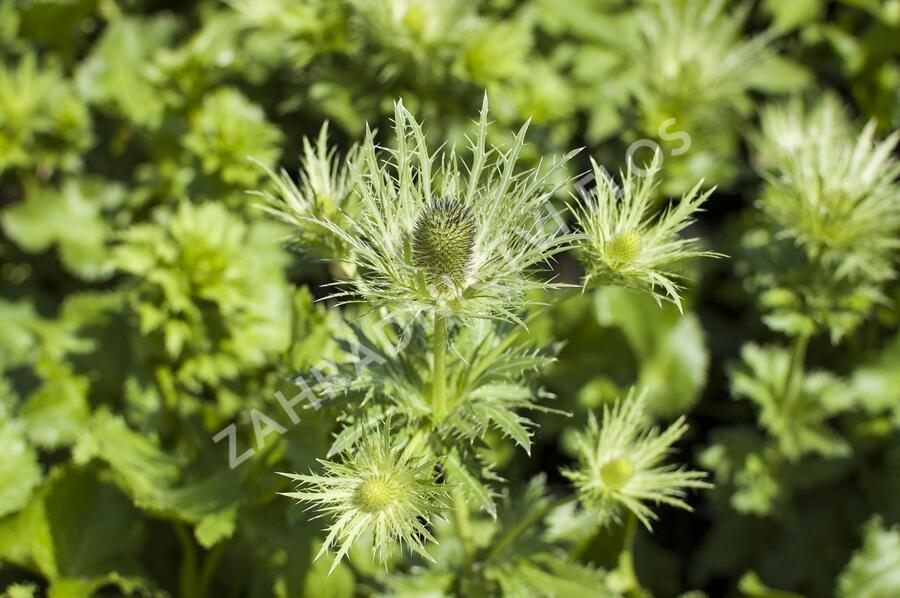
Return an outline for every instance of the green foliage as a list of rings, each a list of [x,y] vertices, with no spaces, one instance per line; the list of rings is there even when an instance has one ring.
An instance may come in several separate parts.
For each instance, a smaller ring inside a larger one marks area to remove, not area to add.
[[[789,351],[777,348],[763,348],[749,343],[742,348],[742,359],[746,367],[735,372],[732,377],[732,391],[735,396],[753,401],[760,408],[759,422],[778,442],[781,453],[788,459],[795,459],[809,452],[816,452],[828,456],[843,456],[849,449],[844,440],[829,427],[827,420],[852,407],[852,397],[839,379],[827,372],[804,372],[796,354],[792,356]]]
[[[596,318],[599,324],[620,330],[640,364],[634,380],[635,385],[645,390],[645,403],[649,411],[663,418],[673,418],[688,411],[697,401],[707,379],[709,356],[702,326],[695,313],[682,314],[671,304],[660,307],[655,298],[639,294],[629,289],[608,287],[596,291],[593,296]]]
[[[8,456],[0,470],[0,478],[3,482],[3,491],[0,495],[0,516],[17,511],[27,504],[36,486],[41,482],[42,474],[35,450],[28,443],[22,432],[14,422],[6,421],[0,428],[0,439],[7,452]]]
[[[0,596],[119,596],[471,596],[894,597],[900,556],[900,325],[898,161],[900,4],[896,1],[508,0],[241,0],[217,1],[0,0]]]
[[[154,223],[133,226],[124,233],[113,257],[117,269],[131,275],[134,281],[129,303],[138,320],[141,333],[158,342],[166,354],[163,358],[174,364],[177,379],[187,385],[210,384],[236,377],[241,370],[263,365],[267,356],[287,350],[287,330],[280,316],[287,310],[289,292],[282,274],[286,257],[273,240],[274,229],[261,222],[244,223],[221,205],[210,203],[197,205],[184,202],[173,212],[160,210]]]
[[[81,167],[81,156],[92,144],[91,118],[87,106],[77,95],[71,81],[66,80],[57,68],[50,66],[41,68],[34,54],[27,54],[14,65],[0,65],[0,175],[11,168],[36,169],[51,172],[56,170],[75,171]]]
[[[234,89],[224,88],[206,96],[201,106],[191,117],[191,129],[184,142],[186,148],[200,159],[202,172],[217,175],[223,182],[241,189],[252,188],[260,177],[258,170],[246,159],[253,158],[270,168],[279,155],[280,132],[265,120],[265,114],[261,108],[251,103]]]
[[[99,180],[85,178],[77,180],[67,180],[61,188],[42,187],[29,194],[26,201],[10,208],[3,213],[2,221],[4,232],[23,249],[33,253],[41,253],[53,246],[57,247],[62,264],[74,274],[85,279],[96,279],[108,276],[112,269],[106,248],[113,232],[105,216],[122,204],[124,192],[119,186]]]
[[[900,578],[897,573],[897,565],[900,558],[900,531],[896,528],[885,528],[882,521],[876,517],[866,524],[862,546],[853,556],[839,578],[839,596],[845,597],[876,598],[891,596],[900,591]]]

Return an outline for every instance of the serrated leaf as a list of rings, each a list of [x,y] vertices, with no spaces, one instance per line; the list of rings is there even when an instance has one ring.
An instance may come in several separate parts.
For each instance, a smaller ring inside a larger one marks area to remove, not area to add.
[[[50,449],[66,446],[75,442],[89,418],[89,408],[86,397],[88,382],[85,377],[75,375],[64,366],[54,363],[47,363],[40,366],[39,370],[45,381],[24,403],[17,416],[31,442],[40,447]]]
[[[69,467],[54,471],[27,508],[14,516],[0,521],[0,557],[40,573],[50,582],[49,596],[70,597],[92,596],[100,587],[113,584],[129,594],[139,588],[146,589],[151,587],[136,577],[125,577],[140,570],[136,556],[143,542],[143,521],[124,495],[114,487],[100,481],[89,471]]]
[[[143,18],[126,17],[118,19],[107,28],[88,57],[81,65],[77,74],[77,84],[83,95],[93,102],[111,107],[139,126],[156,127],[160,122],[166,106],[162,101],[148,101],[149,98],[158,97],[155,79],[155,68],[151,61],[152,53],[158,49],[167,47],[177,27],[176,19],[169,14],[152,18]]]
[[[204,516],[197,525],[195,531],[195,535],[200,545],[207,549],[215,545],[220,541],[231,537],[235,530],[237,509],[232,507]]]
[[[530,598],[534,596],[544,596],[554,598],[562,598],[572,596],[590,596],[600,598],[608,597],[612,598],[618,595],[607,586],[607,575],[605,571],[572,561],[560,554],[542,554],[498,567],[491,567],[485,574],[488,578],[496,581],[500,586],[504,597],[517,598]]]
[[[105,204],[97,195],[112,193],[117,201],[121,193],[114,188],[110,192],[104,183],[87,180],[68,181],[58,190],[48,187],[41,190],[3,212],[2,221],[4,231],[24,249],[30,252],[42,252],[57,244],[62,262],[71,271],[82,278],[91,279],[99,278],[110,272],[111,266],[106,244],[111,232],[110,228],[101,211]]]
[[[28,443],[20,426],[12,421],[0,421],[0,447],[3,447],[3,457],[0,461],[0,517],[19,510],[27,505],[32,494],[42,478],[42,471],[35,451]]]
[[[778,442],[780,448],[788,459],[794,460],[807,453],[817,453],[831,458],[849,454],[850,446],[828,423],[834,415],[847,411],[852,406],[853,394],[842,380],[827,372],[804,372],[799,365],[790,386],[785,384],[791,371],[791,355],[787,349],[776,347],[763,347],[750,343],[742,346],[741,354],[744,364],[731,372],[731,389],[735,396],[753,401],[760,409],[759,421]]]
[[[896,526],[889,528],[885,527],[879,518],[873,518],[865,527],[862,547],[856,552],[839,577],[837,594],[839,598],[892,598],[900,595],[900,529]]]
[[[209,547],[233,533],[236,509],[242,498],[239,478],[227,467],[187,484],[181,481],[184,464],[165,453],[147,438],[127,428],[122,420],[106,413],[100,413],[95,418],[90,431],[80,440],[75,452],[77,461],[82,462],[100,458],[110,466],[120,487],[127,492],[138,507],[161,516],[198,525],[194,533],[202,545]]]
[[[500,404],[494,404],[487,402],[481,402],[473,406],[473,410],[481,417],[491,422],[505,435],[510,437],[530,455],[531,446],[530,433],[525,426],[532,422],[518,415],[513,411]]]
[[[448,482],[452,484],[459,484],[466,497],[478,508],[488,513],[491,517],[496,518],[497,511],[494,501],[494,492],[477,478],[460,459],[456,454],[450,454],[443,462],[443,466],[447,475]]]

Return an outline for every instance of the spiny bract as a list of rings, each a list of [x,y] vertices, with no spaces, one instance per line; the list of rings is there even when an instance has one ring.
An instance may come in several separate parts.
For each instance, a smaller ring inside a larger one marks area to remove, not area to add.
[[[527,124],[520,129],[510,149],[486,148],[488,102],[485,98],[475,135],[470,144],[471,160],[464,163],[461,156],[453,149],[431,153],[421,126],[399,101],[395,106],[395,149],[378,151],[372,131],[351,164],[352,185],[360,200],[360,211],[344,225],[324,217],[310,217],[350,246],[348,262],[359,275],[334,295],[347,301],[366,301],[374,307],[385,307],[397,317],[411,319],[425,313],[461,319],[492,318],[515,320],[529,301],[529,292],[557,285],[534,276],[554,255],[569,248],[573,238],[557,225],[549,201],[565,182],[551,182],[551,177],[577,152],[571,152],[544,170],[516,171],[517,159],[523,147]]]
[[[578,436],[576,442],[580,467],[563,472],[575,485],[583,504],[598,515],[603,522],[618,521],[623,510],[631,511],[649,530],[650,523],[656,516],[645,503],[662,503],[691,511],[683,497],[686,490],[692,488],[706,488],[711,486],[701,480],[707,475],[703,472],[685,470],[674,465],[663,465],[662,461],[671,451],[671,445],[685,433],[687,427],[682,416],[661,433],[649,427],[645,421],[644,393],[637,393],[633,390],[611,408],[604,407],[602,421],[599,425],[595,417],[590,414],[587,430]]]
[[[584,281],[585,286],[617,285],[648,293],[658,301],[669,300],[681,309],[681,281],[684,277],[677,269],[686,259],[696,257],[719,257],[716,253],[699,250],[699,239],[682,237],[680,233],[693,222],[693,217],[714,190],[700,193],[701,180],[676,205],[654,218],[655,198],[655,178],[661,167],[661,154],[657,151],[647,169],[639,169],[630,161],[620,188],[600,166],[592,160],[593,172],[597,185],[596,191],[571,210],[585,236],[580,244],[581,258],[587,271]]]
[[[336,545],[339,549],[330,570],[335,568],[356,541],[365,535],[371,535],[375,553],[384,563],[394,546],[404,544],[425,558],[431,560],[424,546],[424,541],[434,541],[429,526],[433,518],[440,515],[445,508],[446,492],[436,480],[435,460],[421,452],[403,451],[400,443],[391,441],[388,423],[379,431],[368,434],[350,451],[346,453],[342,463],[319,460],[325,470],[323,475],[281,474],[299,483],[296,491],[282,494],[306,503],[332,519],[328,535],[317,558]]]
[[[770,185],[760,203],[764,213],[782,230],[781,234],[803,247],[812,258],[821,260],[826,268],[835,270],[837,278],[878,281],[894,276],[893,259],[900,244],[900,188],[897,184],[900,166],[891,156],[900,138],[900,131],[879,142],[875,139],[876,123],[871,120],[858,135],[839,100],[834,95],[827,95],[813,107],[807,108],[798,100],[767,108],[762,115],[761,163]]]
[[[303,139],[302,167],[299,186],[293,182],[287,172],[283,170],[276,174],[271,168],[259,163],[268,176],[272,189],[253,193],[265,200],[262,209],[293,227],[293,238],[298,249],[316,258],[336,260],[345,260],[348,256],[349,248],[340,238],[316,222],[315,218],[326,219],[340,226],[346,216],[353,217],[356,207],[345,161],[338,160],[336,149],[328,145],[328,122],[320,130],[314,146],[308,138]],[[351,160],[355,148],[351,148],[347,160]]]

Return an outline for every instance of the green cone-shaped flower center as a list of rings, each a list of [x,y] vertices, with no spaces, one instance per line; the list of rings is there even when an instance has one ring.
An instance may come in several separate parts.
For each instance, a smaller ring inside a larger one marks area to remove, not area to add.
[[[634,467],[632,461],[627,457],[622,456],[606,462],[600,467],[600,476],[604,485],[612,490],[620,490],[631,478],[634,471]]]
[[[635,230],[630,230],[621,233],[605,244],[603,249],[608,261],[616,263],[625,264],[632,262],[636,259],[641,249],[642,241],[640,233]]]
[[[363,481],[357,488],[356,495],[359,507],[364,511],[372,513],[382,511],[399,498],[401,490],[400,485],[394,480],[387,476],[381,475],[376,475]]]
[[[423,270],[429,284],[441,293],[462,284],[467,276],[471,261],[476,231],[476,223],[471,211],[464,203],[451,199],[442,198],[433,201],[421,212],[416,221],[413,234],[413,258],[415,265]]]

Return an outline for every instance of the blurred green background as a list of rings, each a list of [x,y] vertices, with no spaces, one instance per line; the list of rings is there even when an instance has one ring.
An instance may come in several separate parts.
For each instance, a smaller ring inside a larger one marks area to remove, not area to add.
[[[786,368],[788,351],[781,327],[762,318],[774,308],[764,279],[771,263],[757,205],[766,183],[754,168],[759,109],[792,96],[837,95],[860,125],[873,118],[881,137],[900,127],[900,1],[888,0],[718,2],[581,0],[274,0],[188,1],[0,0],[0,585],[10,596],[145,593],[239,596],[352,596],[381,592],[375,565],[342,566],[329,578],[322,562],[312,564],[321,526],[274,492],[285,488],[270,472],[307,470],[325,451],[337,424],[331,410],[313,412],[234,471],[227,468],[227,447],[210,440],[219,429],[237,421],[241,450],[252,445],[248,409],[273,407],[276,390],[292,393],[288,378],[341,351],[331,339],[338,317],[317,299],[336,273],[323,264],[290,252],[282,242],[288,231],[257,208],[252,192],[269,185],[261,166],[298,171],[302,136],[316,137],[324,120],[342,155],[370,127],[386,131],[398,97],[424,122],[433,143],[461,144],[487,92],[497,143],[530,118],[529,162],[585,146],[567,175],[579,179],[594,158],[614,174],[639,139],[659,144],[664,158],[662,196],[679,196],[701,179],[719,188],[691,233],[730,258],[697,265],[685,315],[614,288],[571,298],[536,323],[532,332],[545,342],[564,342],[559,362],[541,381],[573,417],[545,416],[530,460],[499,438],[491,440],[502,475],[514,485],[544,471],[551,486],[564,484],[557,467],[571,460],[571,432],[595,409],[634,383],[649,386],[652,410],[663,422],[687,413],[692,426],[682,457],[713,472],[716,490],[693,498],[694,515],[665,509],[654,535],[640,534],[636,554],[639,577],[660,597],[695,589],[711,596],[900,596],[900,448],[900,349],[896,282],[886,282],[878,305],[849,305],[839,331],[811,337],[808,365],[822,374],[810,383],[811,404],[772,416],[759,388]],[[609,538],[598,537],[584,553],[587,561],[608,566]],[[566,256],[556,265],[563,280],[576,280],[576,261]]]

